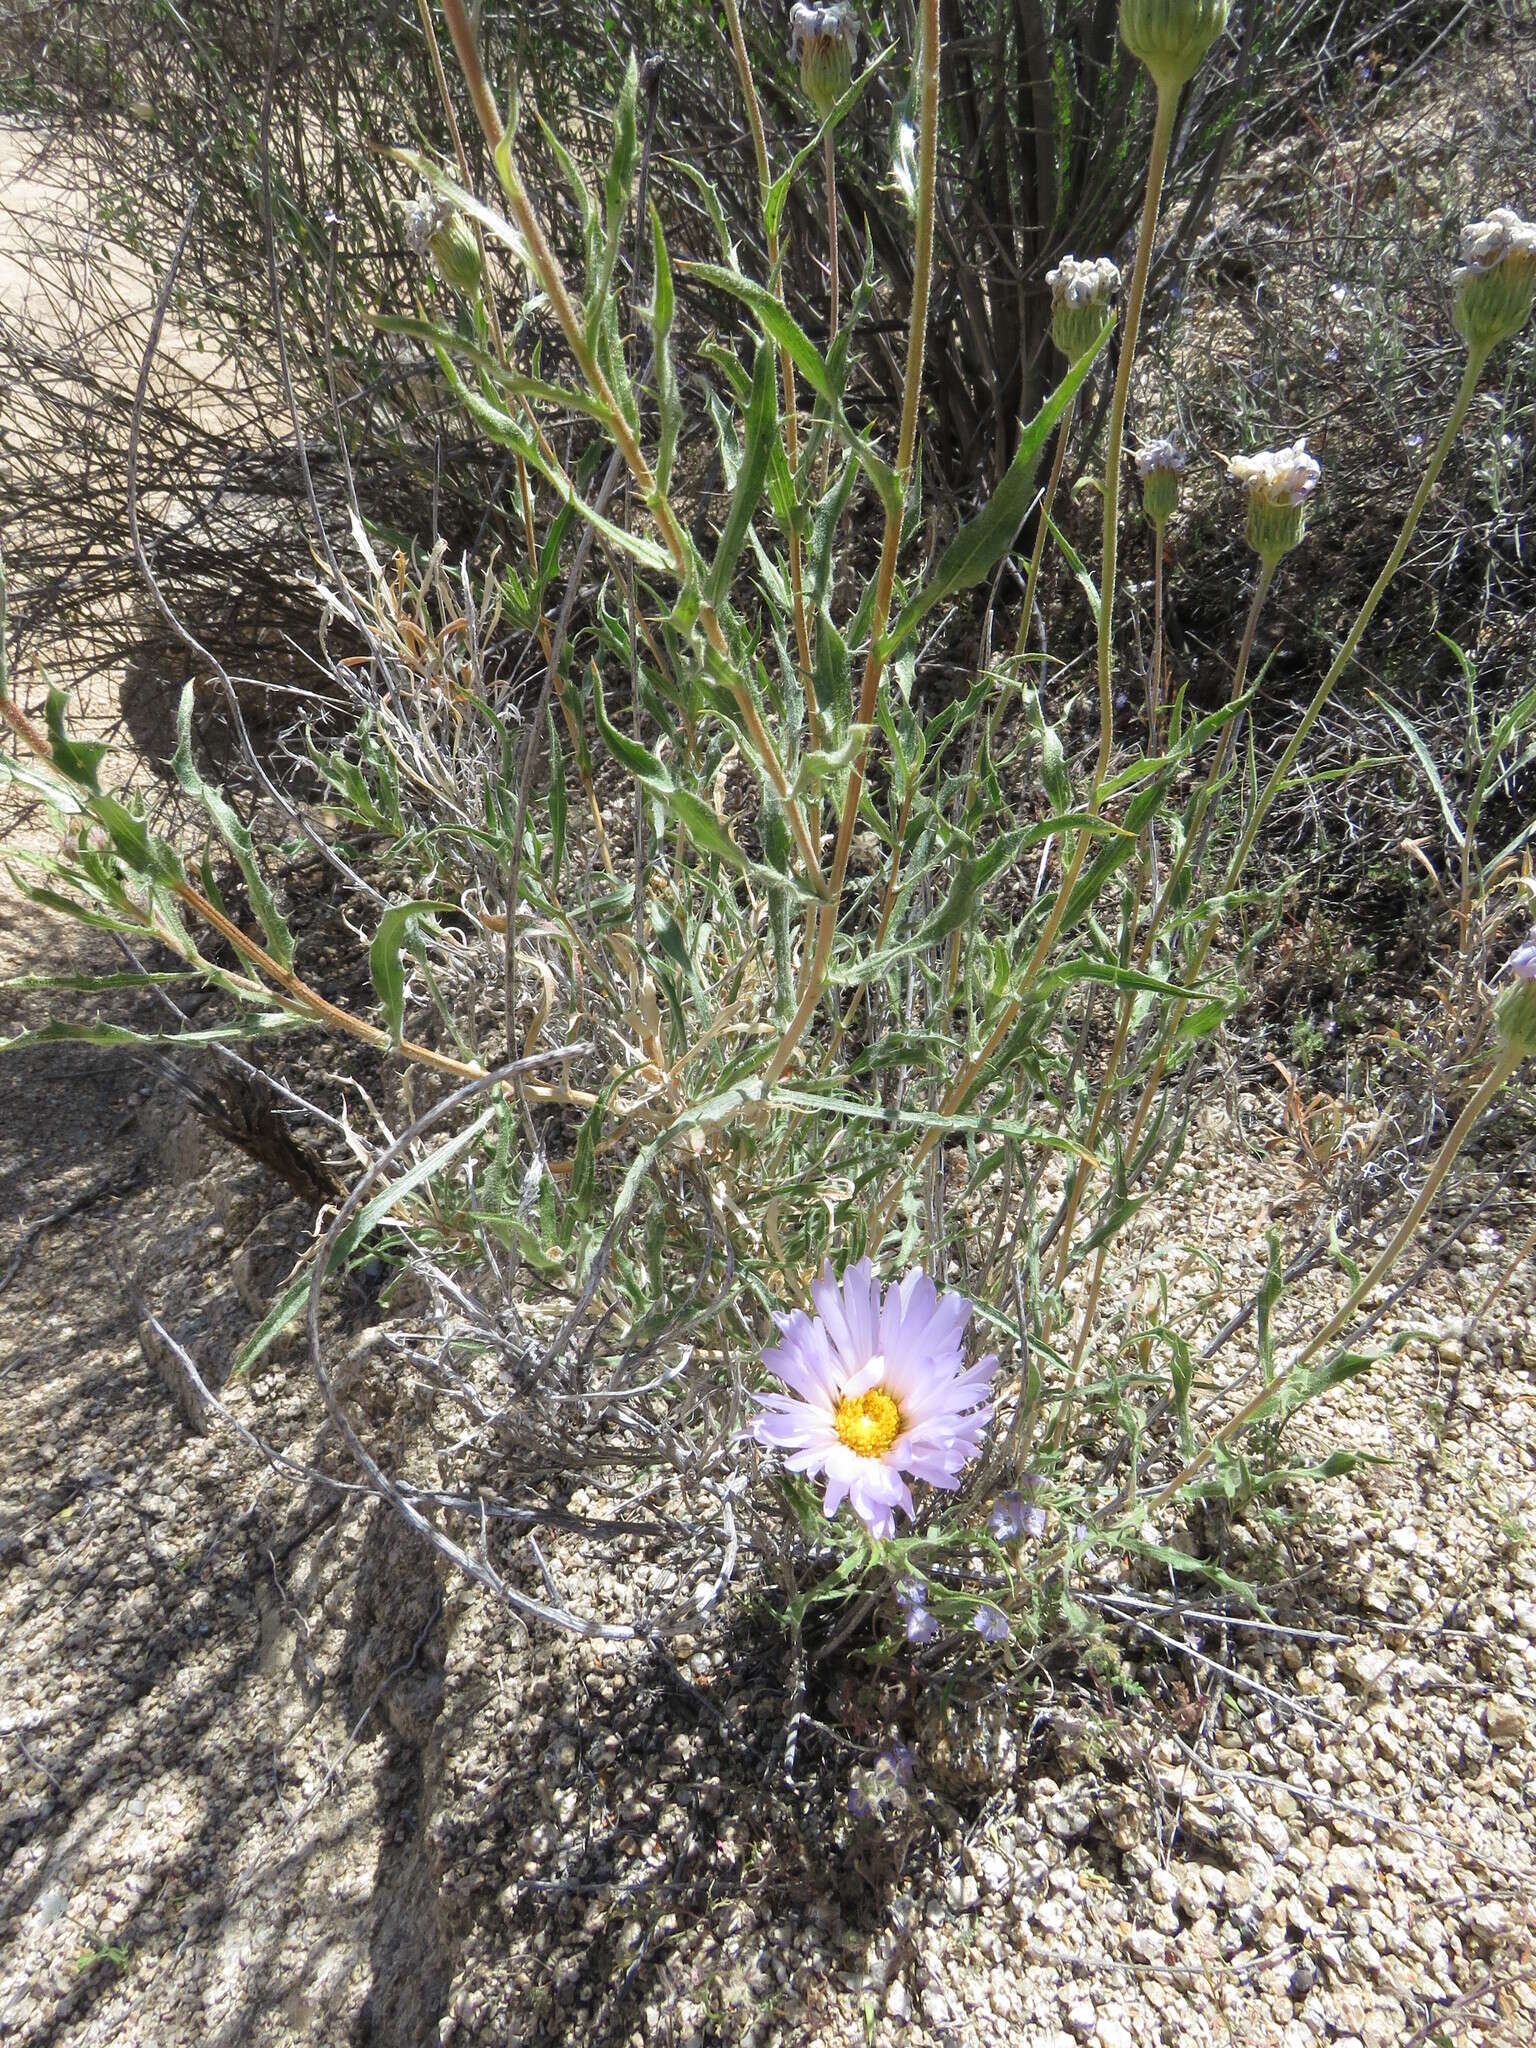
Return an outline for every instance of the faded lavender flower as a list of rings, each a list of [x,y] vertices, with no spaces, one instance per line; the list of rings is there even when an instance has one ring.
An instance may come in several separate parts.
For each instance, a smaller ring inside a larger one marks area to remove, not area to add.
[[[872,1766],[853,1770],[847,1808],[854,1819],[880,1819],[908,1805],[908,1790],[914,1779],[914,1760],[910,1748],[898,1741],[892,1741],[880,1752]]]
[[[1081,260],[1068,254],[1045,277],[1052,296],[1052,339],[1069,364],[1076,363],[1092,347],[1113,311],[1112,301],[1122,282],[1118,267],[1107,258]]]
[[[1142,487],[1143,508],[1149,521],[1160,530],[1176,510],[1181,492],[1183,475],[1187,467],[1187,457],[1178,443],[1170,438],[1158,438],[1148,443],[1137,453],[1136,464]]]
[[[1009,1624],[1006,1616],[1000,1608],[991,1602],[982,1602],[975,1611],[972,1618],[972,1626],[985,1642],[998,1643],[1007,1640],[1010,1634]]]
[[[1024,1491],[1010,1490],[998,1496],[989,1512],[988,1531],[999,1544],[1019,1543],[1026,1539],[1038,1540],[1044,1535],[1047,1517],[1044,1508],[1026,1496]]]
[[[873,1538],[894,1536],[896,1509],[914,1515],[910,1478],[953,1490],[965,1465],[978,1454],[992,1408],[985,1395],[998,1362],[991,1353],[967,1370],[961,1345],[973,1304],[956,1291],[942,1295],[919,1268],[886,1289],[863,1259],[836,1281],[829,1262],[811,1291],[816,1317],[798,1311],[777,1318],[782,1342],[764,1353],[764,1365],[791,1391],[756,1395],[763,1410],[752,1427],[759,1445],[784,1452],[789,1469],[826,1479],[823,1511],[830,1520],[847,1499]]]
[[[823,5],[797,4],[791,8],[789,55],[799,63],[802,90],[821,120],[826,120],[852,82],[852,70],[858,31],[854,9],[843,0],[835,0],[835,4]]]
[[[1530,316],[1536,293],[1536,224],[1526,222],[1509,207],[1498,207],[1485,219],[1469,225],[1462,234],[1462,265],[1453,273],[1453,320],[1468,346],[1485,352],[1519,332]]]
[[[1289,446],[1248,457],[1239,456],[1228,459],[1229,473],[1247,490],[1247,544],[1272,568],[1299,543],[1305,532],[1307,507],[1320,479],[1320,465],[1308,451],[1304,436]]]

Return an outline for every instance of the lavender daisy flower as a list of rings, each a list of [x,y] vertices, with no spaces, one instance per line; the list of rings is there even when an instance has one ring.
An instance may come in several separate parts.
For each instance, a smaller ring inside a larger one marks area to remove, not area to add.
[[[1001,1544],[1021,1541],[1026,1538],[1037,1540],[1044,1534],[1046,1526],[1046,1511],[1019,1491],[1009,1491],[997,1496],[988,1517],[988,1529],[994,1540]]]
[[[884,1289],[864,1259],[835,1279],[829,1262],[812,1290],[815,1318],[798,1311],[777,1318],[782,1342],[764,1353],[764,1363],[790,1391],[755,1396],[763,1410],[752,1427],[758,1445],[786,1452],[787,1468],[826,1479],[823,1511],[830,1520],[847,1499],[872,1537],[894,1536],[896,1509],[914,1515],[910,1479],[953,1490],[965,1465],[978,1454],[992,1410],[985,1394],[998,1363],[991,1353],[967,1370],[961,1345],[973,1304],[956,1291],[940,1296],[931,1279],[916,1268],[898,1284]]]
[[[1006,1615],[993,1603],[983,1602],[977,1608],[972,1618],[972,1626],[985,1642],[995,1643],[1007,1640],[1010,1630]]]

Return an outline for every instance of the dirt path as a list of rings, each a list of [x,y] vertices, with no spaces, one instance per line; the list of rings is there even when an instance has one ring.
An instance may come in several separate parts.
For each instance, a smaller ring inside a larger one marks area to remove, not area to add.
[[[191,1434],[152,1359],[164,1355],[151,1333],[141,1340],[137,1300],[161,1316],[213,1379],[223,1374],[265,1288],[290,1264],[304,1226],[262,1173],[204,1153],[198,1131],[171,1090],[124,1054],[66,1047],[0,1061],[0,1638],[0,2038],[20,2044],[105,2041],[165,2044],[425,2039],[409,2011],[437,2005],[430,1963],[398,2003],[399,1889],[410,1882],[421,1741],[400,1740],[376,1710],[347,1746],[383,1675],[400,1662],[401,1616],[371,1595],[364,1521],[321,1492],[278,1486],[229,1433]],[[307,1453],[315,1428],[297,1377],[279,1363],[256,1386],[229,1390],[234,1407],[267,1438]]]

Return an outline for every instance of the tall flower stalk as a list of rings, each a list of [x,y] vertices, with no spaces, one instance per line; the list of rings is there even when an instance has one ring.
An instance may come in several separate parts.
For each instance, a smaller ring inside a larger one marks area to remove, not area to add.
[[[886,511],[856,722],[867,729],[873,725],[886,659],[883,642],[888,623],[907,492],[915,453],[932,271],[937,150],[940,29],[938,0],[922,0],[917,60],[919,116],[914,260],[903,396],[896,465],[899,494]],[[764,1071],[764,1085],[771,1086],[782,1077],[814,1013],[825,986],[868,758],[868,738],[858,746],[841,812],[825,899],[817,915],[815,938],[796,1009]]]

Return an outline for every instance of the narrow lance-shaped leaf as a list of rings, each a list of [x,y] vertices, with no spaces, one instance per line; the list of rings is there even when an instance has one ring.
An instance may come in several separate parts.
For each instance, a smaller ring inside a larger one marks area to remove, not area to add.
[[[1267,1236],[1268,1262],[1265,1277],[1256,1298],[1256,1314],[1259,1352],[1262,1378],[1266,1385],[1272,1382],[1275,1374],[1273,1312],[1281,1296],[1283,1284],[1283,1257],[1278,1233],[1271,1229]]]
[[[900,646],[932,608],[956,592],[984,580],[1013,545],[1031,504],[1038,461],[1053,428],[1076,394],[1113,326],[1108,322],[1096,342],[1070,371],[1023,432],[1015,456],[993,496],[977,515],[962,526],[942,554],[930,578],[903,609],[882,645],[887,656]]]
[[[778,425],[776,376],[772,350],[765,341],[759,343],[755,356],[751,396],[745,417],[742,454],[720,540],[704,587],[710,605],[718,606],[729,593],[731,578],[767,478],[772,444]]]
[[[681,399],[669,340],[675,316],[675,293],[671,266],[660,217],[653,201],[651,208],[654,277],[651,320],[654,347],[656,392],[659,416],[659,432],[655,468],[658,493],[665,494],[669,488],[672,468],[681,421]]]
[[[67,700],[64,692],[56,686],[47,691],[46,719],[54,767],[71,781],[93,793],[99,792],[98,767],[108,749],[107,742],[82,742],[74,740],[68,733],[66,716]]]
[[[764,226],[769,237],[778,234],[790,191],[807,163],[821,154],[825,136],[838,126],[855,107],[877,72],[891,56],[894,45],[886,45],[871,61],[840,97],[809,141],[797,152],[786,169],[773,183],[764,198],[763,209]]]
[[[568,809],[567,786],[563,754],[552,709],[547,713],[550,755],[550,777],[549,800],[551,831],[551,888],[557,888],[565,849]]]
[[[397,1047],[402,1037],[404,1001],[404,974],[401,956],[420,920],[435,913],[453,914],[459,909],[455,903],[434,900],[408,902],[389,906],[384,912],[368,955],[370,975],[384,1011],[391,1039]]]
[[[367,1203],[344,1230],[333,1249],[327,1272],[343,1264],[389,1213],[466,1148],[496,1119],[497,1110],[494,1104],[481,1112],[466,1128],[445,1141]],[[248,1369],[299,1315],[309,1291],[311,1276],[306,1272],[292,1283],[268,1313],[235,1362],[237,1375]]]
[[[597,276],[593,281],[587,311],[587,333],[589,345],[595,341],[598,325],[609,297],[623,225],[628,213],[631,188],[637,156],[637,123],[638,71],[635,53],[631,51],[621,92],[614,112],[614,142],[604,181],[605,239]]]
[[[673,564],[665,550],[642,536],[615,524],[582,499],[559,469],[546,458],[534,437],[520,426],[518,422],[469,387],[444,349],[437,349],[438,361],[459,402],[494,442],[512,449],[551,483],[576,513],[590,524],[604,540],[653,573],[673,573]]]
[[[171,766],[180,788],[200,802],[240,869],[252,907],[261,924],[271,955],[285,971],[291,968],[294,955],[294,940],[259,867],[250,831],[220,792],[204,782],[193,761],[191,739],[193,685],[189,682],[182,691],[177,714],[177,742]]]

